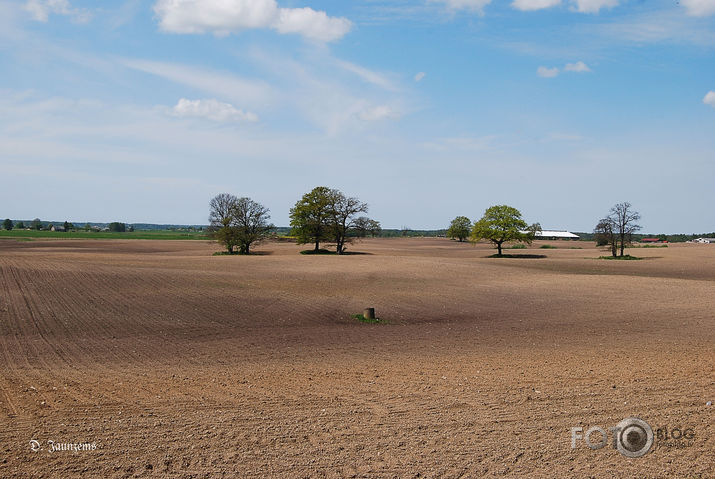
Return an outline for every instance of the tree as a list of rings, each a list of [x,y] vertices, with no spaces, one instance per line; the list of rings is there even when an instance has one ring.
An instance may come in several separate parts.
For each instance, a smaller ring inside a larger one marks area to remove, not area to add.
[[[3,221],[3,228],[8,231],[13,229],[14,225],[11,219],[7,218]]]
[[[357,217],[354,222],[353,233],[356,237],[363,238],[367,236],[375,237],[381,235],[382,229],[379,221],[374,220],[365,216]]]
[[[23,221],[19,221],[16,226],[17,229],[24,229],[25,227],[25,225]]]
[[[610,217],[600,219],[594,230],[595,238],[598,246],[610,245],[613,258],[617,256],[617,246],[618,242],[614,230],[614,223]]]
[[[234,254],[234,248],[238,247],[238,254],[249,254],[252,246],[259,243],[269,236],[275,227],[267,222],[270,218],[269,209],[247,197],[238,198],[232,194],[222,193],[213,198],[210,202],[209,231],[213,238],[226,247],[228,254]]]
[[[615,205],[611,208],[610,213],[606,218],[601,219],[594,229],[598,246],[610,244],[612,256],[616,257],[620,249],[620,257],[624,256],[625,245],[630,243],[632,239],[632,234],[641,229],[641,226],[636,223],[640,218],[640,214],[631,208],[631,204],[627,202],[623,202]]]
[[[453,219],[448,229],[446,234],[448,238],[456,239],[460,242],[462,242],[469,237],[472,224],[470,219],[464,216],[458,216]]]
[[[38,218],[34,218],[36,219],[33,219],[31,227],[36,230],[41,230],[42,228],[42,224],[40,219]]]
[[[111,222],[108,226],[109,231],[114,232],[120,232],[122,233],[126,231],[126,227],[125,223],[117,222]]]
[[[537,231],[541,230],[540,224],[536,223],[530,226],[523,220],[520,212],[515,208],[505,205],[490,206],[485,212],[483,217],[473,225],[470,237],[471,241],[475,242],[484,239],[488,240],[495,244],[498,250],[498,256],[502,256],[502,243],[514,241],[530,244],[533,240]]]
[[[295,205],[290,211],[290,218],[291,234],[297,238],[298,244],[315,243],[314,251],[317,252],[320,248],[320,243],[331,239],[331,222],[333,218],[333,213],[332,209],[334,202],[334,191],[327,187],[319,186],[304,195]]]
[[[234,247],[239,243],[233,228],[233,215],[238,199],[233,195],[227,193],[223,193],[216,196],[210,200],[209,231],[212,237],[225,247],[229,254],[233,254]]]
[[[332,200],[331,209],[331,218],[330,227],[332,240],[336,245],[337,254],[344,254],[347,245],[352,239],[347,235],[355,226],[355,215],[359,213],[366,213],[368,210],[368,205],[361,202],[358,198],[352,197],[347,197],[341,192],[337,190],[331,190],[330,196]]]
[[[69,231],[72,227],[73,229],[73,225],[67,221],[65,221],[63,225],[65,231]]]
[[[267,238],[276,227],[268,222],[270,218],[269,209],[247,197],[243,197],[236,200],[231,211],[232,217],[231,227],[234,231],[234,236],[238,245],[240,254],[249,254],[251,246],[259,243]]]
[[[620,245],[620,256],[624,256],[624,249],[626,243],[630,244],[632,239],[632,234],[641,229],[641,226],[636,223],[641,217],[639,213],[631,209],[631,204],[627,202],[617,204],[611,208],[611,212],[610,216],[613,218],[615,226],[615,231],[619,237]]]

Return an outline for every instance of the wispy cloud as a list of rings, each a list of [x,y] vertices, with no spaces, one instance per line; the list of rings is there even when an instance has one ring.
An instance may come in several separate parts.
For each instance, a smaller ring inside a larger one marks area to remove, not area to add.
[[[86,23],[91,19],[92,15],[87,9],[73,8],[68,0],[28,0],[23,7],[32,15],[33,19],[42,22],[48,22],[50,14],[69,16],[74,21],[78,23]]]
[[[551,68],[543,66],[539,66],[537,69],[537,74],[539,77],[546,78],[553,78],[559,75],[560,71],[559,68],[555,67]]]
[[[425,78],[426,74],[425,72],[417,72],[419,73],[415,74],[414,79],[415,82],[419,82],[423,80]]]
[[[612,8],[619,5],[619,0],[575,0],[575,7],[576,11],[583,13],[599,13],[601,9],[606,8]]]
[[[436,3],[443,3],[448,9],[453,11],[464,10],[472,11],[476,12],[482,16],[484,7],[490,4],[492,0],[429,0]]]
[[[345,70],[354,73],[363,80],[369,83],[380,87],[384,89],[394,91],[398,88],[388,79],[386,75],[378,73],[374,71],[353,63],[341,60],[336,60],[336,64]]]
[[[224,73],[181,64],[135,59],[124,59],[120,62],[129,68],[161,77],[176,83],[185,85],[235,102],[241,105],[247,104],[260,106],[269,103],[272,97],[272,89],[265,81],[248,79],[234,74]]]
[[[575,63],[567,63],[564,67],[564,71],[580,73],[589,72],[593,71],[582,61],[579,61]]]
[[[715,0],[681,0],[680,4],[685,8],[688,15],[695,16],[709,16],[715,14]]]
[[[182,97],[173,108],[172,112],[175,116],[184,118],[189,117],[202,118],[218,122],[228,122],[243,121],[254,122],[258,121],[258,116],[254,113],[241,110],[228,103],[222,102],[215,99],[189,100]]]
[[[561,4],[561,0],[514,0],[511,5],[514,9],[525,11],[532,11],[550,8],[552,8]]]

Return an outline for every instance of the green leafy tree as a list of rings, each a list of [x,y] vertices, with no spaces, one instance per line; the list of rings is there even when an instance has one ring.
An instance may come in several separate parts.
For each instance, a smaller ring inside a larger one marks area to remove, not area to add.
[[[374,237],[378,236],[382,233],[382,229],[379,221],[377,221],[365,216],[361,216],[356,219],[355,220],[352,234],[357,237],[362,238],[369,236]]]
[[[446,233],[448,238],[456,239],[460,242],[465,241],[469,236],[472,225],[471,221],[468,217],[462,216],[458,216],[453,219]]]
[[[42,229],[42,224],[40,219],[38,218],[33,219],[31,226],[33,228],[31,229],[40,230]]]
[[[117,222],[112,222],[108,225],[109,231],[114,232],[122,232],[122,233],[126,231],[126,227],[125,223]]]
[[[14,225],[12,220],[8,218],[6,218],[3,222],[3,228],[8,231],[13,229]]]
[[[490,206],[485,212],[484,216],[473,225],[470,237],[471,241],[487,240],[493,243],[498,248],[498,256],[502,256],[502,245],[507,242],[521,242],[529,244],[533,241],[536,233],[541,230],[540,224],[536,223],[530,226],[523,220],[520,212],[515,208],[505,205]]]
[[[65,231],[70,231],[71,228],[73,228],[73,225],[67,221],[65,221],[63,225]]]
[[[23,221],[19,221],[16,226],[17,229],[24,229],[25,227],[25,225]]]
[[[320,185],[304,195],[290,211],[290,218],[291,234],[297,238],[298,244],[314,243],[316,253],[320,248],[320,243],[330,241],[332,237],[333,206],[335,202],[334,190]]]

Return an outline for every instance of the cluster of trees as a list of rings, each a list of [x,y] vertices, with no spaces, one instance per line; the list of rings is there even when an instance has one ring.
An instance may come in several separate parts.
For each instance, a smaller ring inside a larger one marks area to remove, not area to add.
[[[472,224],[470,218],[463,216],[459,216],[453,219],[447,231],[447,237],[457,240],[461,242],[469,238],[472,242],[487,240],[493,243],[498,251],[498,256],[502,256],[502,248],[504,243],[513,242],[520,242],[531,244],[537,232],[542,231],[539,223],[528,225],[523,219],[520,211],[508,205],[495,205],[486,209],[482,218]]]
[[[290,218],[291,234],[296,237],[298,244],[314,244],[314,252],[319,252],[321,243],[335,244],[337,254],[344,254],[349,243],[356,237],[375,236],[379,235],[381,228],[379,222],[359,214],[368,212],[368,205],[355,197],[348,197],[338,190],[319,186],[304,195],[290,211]]]
[[[633,210],[631,204],[627,202],[623,202],[615,205],[610,210],[609,215],[599,221],[594,230],[595,238],[599,246],[610,245],[612,257],[616,257],[620,251],[620,257],[624,256],[625,245],[632,243],[632,235],[642,228],[636,223],[641,217],[639,213]]]
[[[251,247],[258,244],[273,233],[274,226],[269,222],[270,218],[269,209],[247,197],[239,198],[231,194],[223,193],[213,198],[210,202],[209,231],[212,237],[225,247],[229,254],[234,254],[236,247],[239,254],[249,254]]]
[[[357,198],[347,196],[336,189],[319,186],[302,196],[290,211],[290,234],[297,239],[298,244],[314,244],[313,252],[321,252],[320,244],[335,244],[337,254],[345,254],[348,244],[358,237],[377,236],[381,233],[380,223],[361,214],[368,212],[368,205]],[[257,244],[274,234],[275,226],[269,223],[269,209],[247,197],[240,198],[223,192],[210,201],[209,230],[213,238],[225,247],[228,253],[249,254],[252,246]]]

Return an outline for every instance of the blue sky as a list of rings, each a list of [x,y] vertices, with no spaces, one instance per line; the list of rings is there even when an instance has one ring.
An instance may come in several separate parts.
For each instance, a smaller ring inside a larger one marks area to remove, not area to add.
[[[387,227],[438,228],[459,214],[476,220],[489,205],[506,203],[520,209],[528,222],[540,222],[543,227],[587,231],[617,202],[630,201],[640,213],[647,232],[702,232],[715,230],[712,190],[715,170],[715,0],[423,0],[411,1],[139,0],[92,2],[73,0],[0,1],[0,215],[4,218],[206,224],[210,198],[221,191],[250,197],[270,207],[274,224],[288,225],[288,210],[302,194],[319,185],[334,187],[370,203],[370,215]]]

